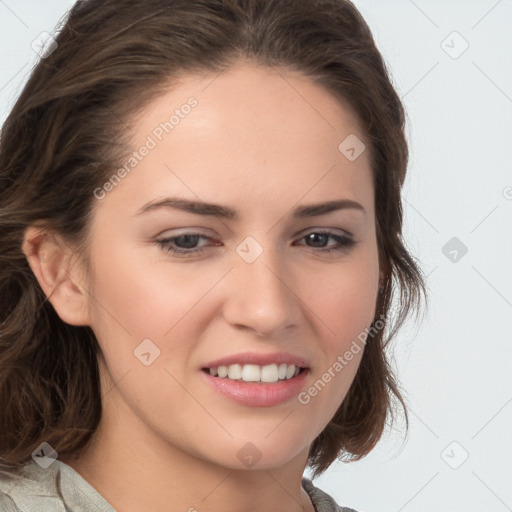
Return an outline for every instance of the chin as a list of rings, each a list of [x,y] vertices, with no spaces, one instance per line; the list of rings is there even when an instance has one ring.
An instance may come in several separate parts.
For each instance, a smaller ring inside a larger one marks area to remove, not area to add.
[[[218,446],[216,442],[211,444],[216,446],[216,451],[211,455],[215,463],[234,470],[267,470],[279,468],[284,466],[303,454],[306,458],[308,451],[308,447],[304,442],[304,437],[288,437],[284,439],[276,432],[264,434],[268,437],[251,438],[248,434],[240,438],[231,439],[222,446]]]

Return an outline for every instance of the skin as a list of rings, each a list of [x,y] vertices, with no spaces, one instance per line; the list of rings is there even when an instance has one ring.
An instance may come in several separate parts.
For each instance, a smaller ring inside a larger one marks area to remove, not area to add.
[[[287,351],[306,358],[310,367],[304,390],[316,382],[374,319],[380,274],[375,228],[374,193],[368,150],[351,162],[337,148],[350,133],[365,141],[356,116],[323,88],[296,73],[241,63],[218,75],[189,76],[140,112],[135,121],[132,151],[139,149],[157,126],[192,96],[199,104],[112,190],[95,203],[89,247],[90,274],[79,271],[80,256],[56,237],[45,236],[35,226],[27,229],[24,246],[35,274],[60,317],[72,325],[91,325],[103,352],[100,362],[103,414],[98,431],[80,457],[61,457],[99,491],[118,511],[127,512],[178,510],[218,512],[313,511],[312,503],[300,485],[311,443],[328,423],[346,395],[361,359],[362,350],[306,405],[295,398],[273,407],[251,407],[234,403],[204,383],[200,371],[205,363],[234,353]],[[171,195],[228,206],[238,211],[240,220],[219,219],[163,207],[138,216],[141,206]],[[198,256],[173,256],[155,240],[185,233],[199,233],[212,238],[195,242],[206,250]],[[364,211],[346,209],[311,218],[293,219],[290,211],[297,206],[347,198],[362,204]],[[316,243],[304,237],[321,229],[340,235],[352,234],[355,246],[329,254],[318,251],[322,246],[337,247],[336,240],[327,237]],[[134,350],[147,337],[159,348],[160,356],[148,367],[134,357]],[[251,265],[236,253],[237,246],[251,235],[264,251]],[[248,468],[236,454],[249,441],[262,453],[260,461]]]

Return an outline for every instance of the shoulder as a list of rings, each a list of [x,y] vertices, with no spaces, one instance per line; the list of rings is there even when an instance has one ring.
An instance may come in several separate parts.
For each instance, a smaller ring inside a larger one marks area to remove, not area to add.
[[[310,479],[303,477],[302,480],[302,485],[310,497],[317,511],[318,512],[357,512],[356,510],[338,505],[334,499],[328,494],[315,486]]]
[[[36,506],[40,507],[44,505],[44,510],[48,510],[54,512],[66,512],[61,500],[58,497],[57,485],[58,477],[58,465],[54,464],[43,470],[35,461],[30,461],[12,471],[0,471],[0,512],[22,512],[36,510],[40,510]]]
[[[16,505],[12,498],[1,489],[0,490],[0,511],[3,512],[22,512]]]
[[[32,460],[12,471],[0,471],[0,512],[115,512],[115,510],[93,487],[68,465],[60,461],[56,460],[44,469],[36,461]]]

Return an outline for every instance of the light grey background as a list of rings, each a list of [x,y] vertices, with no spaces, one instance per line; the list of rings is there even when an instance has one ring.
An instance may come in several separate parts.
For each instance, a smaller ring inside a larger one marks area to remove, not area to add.
[[[355,463],[334,465],[314,483],[335,497],[337,502],[357,508],[360,512],[497,511],[512,510],[511,464],[512,386],[510,367],[512,359],[512,158],[512,0],[389,0],[358,0],[354,2],[369,24],[407,110],[411,159],[405,191],[405,238],[428,277],[430,308],[422,324],[410,322],[394,342],[395,365],[410,408],[410,430],[406,439],[399,429],[387,432],[375,450],[367,458]],[[52,32],[57,22],[73,2],[69,0],[34,1],[22,0],[0,0],[0,123],[4,119],[37,57],[30,44],[43,31]],[[443,247],[455,236],[454,246]],[[462,256],[462,243],[469,251]]]

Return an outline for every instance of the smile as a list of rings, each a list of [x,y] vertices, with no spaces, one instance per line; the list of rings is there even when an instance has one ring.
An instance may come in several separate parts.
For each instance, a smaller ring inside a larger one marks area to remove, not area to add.
[[[207,368],[203,371],[208,371],[210,375],[224,379],[247,382],[255,382],[272,383],[284,380],[288,380],[297,376],[303,369],[293,364],[280,363],[279,365],[274,363],[263,366],[252,364],[233,364],[226,366],[223,365],[216,367]]]

